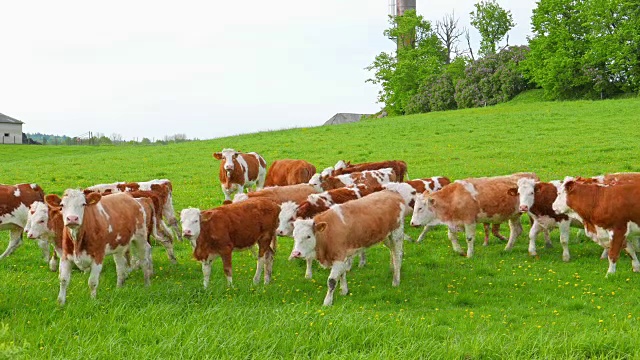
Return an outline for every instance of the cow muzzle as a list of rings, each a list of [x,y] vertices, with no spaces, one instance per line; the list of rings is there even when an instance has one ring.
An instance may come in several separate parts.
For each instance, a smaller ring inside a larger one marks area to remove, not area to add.
[[[66,217],[66,224],[64,225],[71,227],[76,227],[80,225],[79,222],[79,217],[74,215],[70,215]]]
[[[419,227],[420,225],[419,223],[412,221],[411,220],[410,226],[415,227]]]
[[[189,238],[193,235],[193,232],[190,230],[183,230],[183,236]]]
[[[29,239],[36,239],[36,237],[33,233],[29,232],[28,231],[27,236]]]
[[[295,258],[300,258],[302,255],[300,251],[298,251],[294,250],[293,252],[292,250],[291,256],[290,254],[289,260],[291,260]]]
[[[527,205],[520,205],[519,207],[519,211],[522,213],[528,212],[529,208]]]

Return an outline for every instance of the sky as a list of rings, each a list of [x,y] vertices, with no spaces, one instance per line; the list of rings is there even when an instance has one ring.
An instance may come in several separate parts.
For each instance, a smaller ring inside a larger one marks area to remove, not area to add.
[[[337,112],[376,113],[384,106],[376,101],[379,87],[365,82],[374,75],[365,69],[381,51],[392,52],[396,45],[382,34],[388,26],[389,0],[333,0],[311,1],[290,0],[198,1],[65,1],[0,0],[3,15],[0,28],[0,112],[24,122],[23,132],[77,136],[91,131],[109,136],[117,134],[127,140],[158,139],[176,134],[185,134],[188,138],[207,139],[257,131],[321,125]],[[475,54],[481,37],[469,23],[469,15],[476,0],[417,0],[417,12],[433,22],[452,12],[460,18],[459,25],[469,27]],[[512,13],[516,27],[509,32],[511,45],[526,44],[535,0],[497,0],[501,6]]]

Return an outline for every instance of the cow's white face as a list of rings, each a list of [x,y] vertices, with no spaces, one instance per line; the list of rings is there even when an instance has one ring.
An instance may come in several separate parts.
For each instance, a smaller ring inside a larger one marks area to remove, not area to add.
[[[282,236],[292,236],[293,232],[293,224],[295,220],[295,216],[298,208],[298,206],[295,202],[289,201],[280,205],[281,210],[279,214],[279,225],[276,231],[277,235]]]
[[[101,199],[101,195],[95,193],[91,193],[86,196],[82,191],[75,189],[69,189],[65,191],[60,203],[64,225],[72,229],[80,227],[83,223],[86,206],[96,204]]]
[[[343,160],[339,160],[334,167],[335,170],[344,169],[348,167],[345,161]]]
[[[321,186],[322,181],[321,180],[321,174],[315,173],[311,178],[308,183],[314,187],[314,188],[317,192],[321,192],[323,190]]]
[[[567,204],[567,194],[565,185],[569,182],[574,181],[574,177],[566,177],[562,183],[558,188],[558,194],[555,201],[552,205],[554,211],[559,214],[565,214],[571,211]]]
[[[47,224],[49,219],[48,211],[48,207],[45,203],[37,201],[32,204],[28,213],[27,224],[24,229],[24,231],[29,239],[38,239],[40,238],[49,231]]]
[[[331,176],[334,170],[334,168],[332,167],[326,167],[320,174],[320,178],[326,178]]]
[[[234,169],[234,160],[238,157],[239,153],[231,149],[225,149],[221,152],[224,160],[224,169],[228,172],[233,171]]]
[[[436,225],[436,215],[433,207],[435,204],[433,199],[427,196],[423,193],[424,194],[417,194],[415,197],[415,203],[413,213],[411,220],[411,226],[430,225]]]
[[[186,208],[181,211],[180,215],[182,231],[183,237],[188,238],[195,249],[196,238],[197,239],[200,233],[201,229],[200,220],[201,222],[201,214],[200,209],[196,208]]]
[[[317,226],[312,219],[297,219],[293,225],[293,230],[294,246],[289,259],[298,258],[315,258],[315,250],[316,240],[315,231]],[[326,223],[322,223],[324,226],[326,229]]]
[[[519,204],[519,210],[522,212],[526,212],[530,210],[534,203],[535,199],[535,180],[528,178],[522,178],[517,181],[518,186]]]

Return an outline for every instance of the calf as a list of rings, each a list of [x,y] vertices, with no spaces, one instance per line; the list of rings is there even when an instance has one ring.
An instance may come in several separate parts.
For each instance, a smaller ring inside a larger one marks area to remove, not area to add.
[[[322,178],[320,174],[315,174],[308,183],[315,187],[318,192],[336,189],[352,185],[363,184],[371,187],[380,186],[383,184],[396,181],[397,177],[394,171],[390,168],[385,168],[385,169],[357,172],[341,175]]]
[[[329,209],[332,205],[345,203],[345,202],[361,198],[374,192],[382,190],[382,187],[368,187],[364,185],[356,185],[352,186],[331,190],[318,194],[312,194],[308,196],[307,200],[299,203],[291,201],[282,204],[279,219],[279,225],[277,229],[277,234],[281,236],[292,236],[293,232],[293,224],[296,219],[307,219],[312,218],[316,215]],[[313,259],[307,259],[307,264],[305,278],[312,279],[312,265]],[[359,268],[366,264],[366,258],[364,250],[360,254]]]
[[[62,258],[62,237],[64,226],[61,211],[56,208],[50,208],[43,202],[37,201],[32,203],[29,210],[27,224],[24,229],[24,231],[29,239],[40,240],[45,241],[54,246],[54,252],[49,261],[49,267],[51,271],[57,271],[58,265],[57,258]]]
[[[401,196],[396,192],[384,190],[359,199],[342,204],[332,206],[329,210],[317,215],[312,219],[299,219],[295,221],[293,230],[294,246],[290,258],[299,258],[316,259],[322,266],[332,268],[328,280],[328,289],[324,302],[324,306],[330,306],[333,301],[333,293],[339,280],[342,294],[346,295],[348,291],[346,273],[350,267],[351,257],[358,251],[383,241],[390,251],[393,270],[393,286],[399,286],[403,249],[404,221],[405,204]]]
[[[608,232],[611,240],[608,256],[609,260],[609,268],[606,275],[615,273],[620,251],[628,236],[640,234],[640,202],[640,183],[634,181],[608,185],[604,184],[587,184],[578,182],[571,178],[567,178],[559,188],[557,197],[553,204],[553,209],[559,213],[568,213],[572,211],[582,220],[586,227],[594,227],[601,228]],[[634,261],[632,269],[636,272],[640,271],[640,264]]]
[[[103,197],[97,193],[84,194],[81,190],[67,189],[62,198],[54,194],[47,195],[45,201],[49,207],[59,210],[62,214],[64,226],[62,240],[62,252],[59,269],[60,289],[57,301],[62,305],[66,302],[66,292],[71,278],[71,260],[83,271],[90,270],[89,283],[92,298],[96,297],[97,289],[105,255],[113,254],[117,274],[117,287],[122,286],[128,273],[127,260],[125,254],[132,244],[140,260],[144,272],[145,284],[149,286],[152,273],[151,248],[148,242],[149,230],[154,228],[153,219],[153,207],[150,201],[138,201],[128,194],[121,193]]]
[[[518,235],[522,232],[522,228],[517,198],[507,194],[508,189],[516,186],[519,178],[526,177],[537,179],[536,175],[532,173],[519,173],[511,175],[483,178],[472,178],[464,180],[458,180],[438,191],[430,194],[424,193],[416,197],[416,202],[414,211],[411,221],[411,226],[446,224],[449,228],[448,235],[453,247],[454,251],[464,255],[457,239],[457,234],[459,227],[464,227],[468,247],[466,257],[473,256],[476,227],[478,222],[499,224],[508,220],[510,228],[510,237],[505,250],[511,250]]]
[[[231,194],[235,192],[239,193],[243,193],[245,186],[248,190],[255,185],[257,191],[263,188],[265,182],[266,172],[266,162],[260,155],[254,152],[246,153],[241,153],[231,149],[224,149],[220,152],[213,153],[213,157],[218,160],[221,160],[219,170],[219,178],[223,192],[225,196],[225,200],[231,200]]]
[[[204,288],[208,287],[210,279],[212,261],[219,255],[222,259],[224,271],[229,285],[232,285],[232,251],[253,248],[254,244],[258,244],[258,260],[256,272],[253,280],[256,285],[259,281],[261,273],[264,266],[264,284],[270,283],[276,243],[276,236],[275,232],[278,222],[279,206],[269,199],[261,198],[256,198],[250,200],[226,205],[213,209],[204,211],[194,208],[183,209],[181,213],[183,236],[190,240],[194,248],[194,258],[201,262],[204,279]]]
[[[316,172],[316,169],[314,165],[304,160],[282,159],[284,160],[277,160],[272,163],[267,172],[265,183],[265,187],[276,186],[283,186],[307,183]]]
[[[235,195],[233,202],[238,202],[254,198],[267,198],[279,204],[290,201],[298,203],[306,200],[308,196],[317,192],[315,187],[309,184],[299,184],[295,185],[268,187],[257,191],[245,194],[243,193]]]
[[[362,172],[372,170],[378,170],[387,168],[391,168],[395,173],[398,181],[403,181],[405,176],[407,173],[407,166],[406,162],[400,160],[396,160],[376,162],[372,162],[356,164],[352,164],[341,160],[334,167],[331,175],[335,176],[357,172]]]
[[[44,201],[44,193],[41,187],[36,184],[19,184],[15,185],[0,185],[0,230],[10,230],[10,240],[6,250],[0,256],[0,261],[11,254],[22,244],[22,234],[27,222],[29,207],[36,201]],[[49,261],[49,244],[45,241],[39,241],[38,244],[46,261]]]

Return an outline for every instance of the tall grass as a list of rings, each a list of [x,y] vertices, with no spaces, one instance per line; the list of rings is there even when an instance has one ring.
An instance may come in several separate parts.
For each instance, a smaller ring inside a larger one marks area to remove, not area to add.
[[[336,295],[333,308],[320,307],[326,290],[327,270],[315,269],[313,280],[304,280],[304,263],[287,260],[293,241],[280,238],[272,285],[251,285],[256,262],[249,253],[234,253],[234,288],[227,288],[220,262],[215,262],[209,290],[203,290],[200,265],[192,259],[188,243],[175,244],[179,264],[170,264],[161,245],[154,246],[155,275],[149,288],[144,287],[141,272],[134,272],[122,288],[116,288],[114,260],[107,258],[96,300],[90,300],[86,274],[74,270],[64,309],[55,304],[58,288],[57,274],[49,272],[34,243],[28,241],[12,256],[0,263],[0,358],[202,358],[542,358],[636,358],[640,356],[639,275],[632,273],[628,259],[622,258],[616,276],[605,278],[607,263],[598,259],[601,249],[589,240],[571,235],[571,263],[562,263],[560,246],[539,249],[539,258],[527,255],[527,238],[523,233],[512,252],[503,252],[504,244],[493,238],[489,247],[479,247],[472,260],[454,254],[443,229],[431,231],[423,244],[406,243],[401,286],[392,288],[388,251],[380,245],[370,249],[368,264],[347,274],[351,293],[344,297]],[[169,178],[173,182],[176,211],[189,206],[208,208],[218,206],[223,198],[212,153],[226,147],[261,153],[268,162],[283,158],[303,158],[321,169],[343,159],[355,162],[389,159],[405,159],[411,178],[445,175],[453,179],[535,170],[543,180],[559,179],[567,175],[589,175],[618,171],[640,171],[637,158],[640,148],[637,138],[640,99],[629,99],[594,102],[537,102],[534,96],[494,107],[371,120],[338,126],[294,129],[164,146],[114,147],[0,146],[1,166],[0,183],[37,182],[50,193],[106,182]],[[7,246],[8,233],[0,233],[0,247]],[[408,233],[415,238],[419,229],[409,228]],[[551,237],[558,244],[558,232]]]

